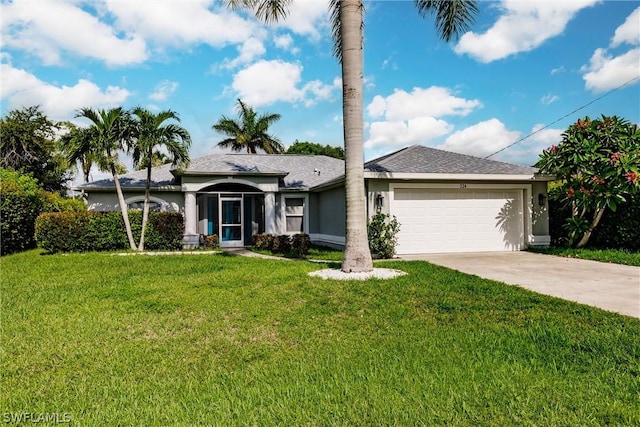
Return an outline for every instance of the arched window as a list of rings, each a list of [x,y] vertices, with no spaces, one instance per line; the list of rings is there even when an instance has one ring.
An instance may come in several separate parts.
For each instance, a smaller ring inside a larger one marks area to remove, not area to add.
[[[144,207],[144,201],[136,201],[134,202],[128,203],[127,208],[129,210],[142,210]],[[161,207],[160,203],[154,201],[150,201],[149,204],[149,211],[152,212],[159,212],[161,211]]]

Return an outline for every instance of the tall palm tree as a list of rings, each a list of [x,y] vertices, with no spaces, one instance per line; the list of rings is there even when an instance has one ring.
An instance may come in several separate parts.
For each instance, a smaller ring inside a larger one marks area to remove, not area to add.
[[[363,0],[330,0],[330,10],[334,40],[334,53],[342,63],[344,145],[345,150],[346,228],[346,240],[344,257],[341,269],[345,272],[370,271],[373,267],[367,239],[365,195],[364,191],[363,118],[363,63],[362,59],[363,39]],[[478,9],[475,0],[413,0],[422,18],[431,15],[435,17],[436,30],[441,38],[447,41],[468,30]],[[253,11],[257,17],[267,23],[274,22],[286,17],[291,0],[226,0],[227,5],[233,8],[243,8]]]
[[[246,149],[247,153],[251,154],[255,154],[258,148],[263,150],[268,154],[280,154],[284,152],[284,147],[278,140],[267,133],[269,126],[281,118],[281,114],[274,114],[266,113],[260,116],[249,106],[238,99],[238,105],[239,115],[238,120],[231,119],[223,115],[212,127],[212,129],[230,137],[218,142],[218,146],[226,148],[231,147],[233,151],[241,151]]]
[[[138,107],[133,109],[135,132],[135,142],[132,148],[132,154],[134,166],[140,165],[145,161],[147,174],[146,178],[142,225],[138,249],[140,251],[144,250],[145,234],[149,213],[151,177],[154,155],[165,154],[156,150],[163,148],[174,167],[186,167],[190,160],[188,151],[191,144],[191,138],[187,130],[177,124],[167,122],[172,120],[180,123],[178,114],[168,109],[155,114],[144,108]]]
[[[74,162],[87,155],[92,156],[99,161],[102,169],[109,170],[113,177],[130,248],[136,251],[136,247],[133,237],[127,210],[119,179],[119,172],[118,151],[123,150],[128,151],[133,140],[132,123],[129,113],[120,107],[107,110],[101,109],[96,111],[90,108],[82,108],[75,116],[90,119],[91,124],[83,137],[77,140],[77,144],[68,154],[69,161]]]

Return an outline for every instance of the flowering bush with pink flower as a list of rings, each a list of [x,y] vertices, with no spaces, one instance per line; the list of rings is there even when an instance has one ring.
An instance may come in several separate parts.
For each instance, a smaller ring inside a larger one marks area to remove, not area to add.
[[[561,142],[544,150],[535,166],[539,168],[541,173],[555,174],[560,183],[557,193],[562,195],[562,202],[570,206],[572,214],[565,224],[569,232],[569,243],[578,247],[586,245],[593,230],[597,226],[606,210],[616,211],[618,206],[640,190],[640,128],[626,120],[613,116],[608,117],[603,115],[600,119],[581,118],[563,133]]]

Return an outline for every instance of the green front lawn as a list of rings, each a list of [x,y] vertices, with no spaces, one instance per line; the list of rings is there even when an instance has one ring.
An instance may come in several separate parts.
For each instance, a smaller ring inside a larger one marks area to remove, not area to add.
[[[584,259],[612,263],[636,266],[640,266],[640,252],[635,252],[617,249],[597,249],[583,248],[579,249],[571,248],[548,248],[544,249],[538,248],[529,250],[536,252],[559,256]]]
[[[3,413],[69,413],[73,425],[407,425],[640,425],[637,407],[640,396],[640,321],[456,272],[424,262],[385,262],[385,267],[402,269],[410,274],[390,281],[326,281],[306,275],[324,265],[219,255],[159,256],[112,256],[108,254],[81,254],[42,256],[34,251],[1,258],[1,312],[0,406]]]

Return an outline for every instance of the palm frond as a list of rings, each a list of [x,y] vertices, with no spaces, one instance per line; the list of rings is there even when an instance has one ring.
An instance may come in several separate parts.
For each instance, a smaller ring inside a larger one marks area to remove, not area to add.
[[[423,17],[434,14],[437,33],[446,42],[458,37],[463,33],[469,30],[478,12],[477,0],[414,0],[416,6],[420,15]]]

